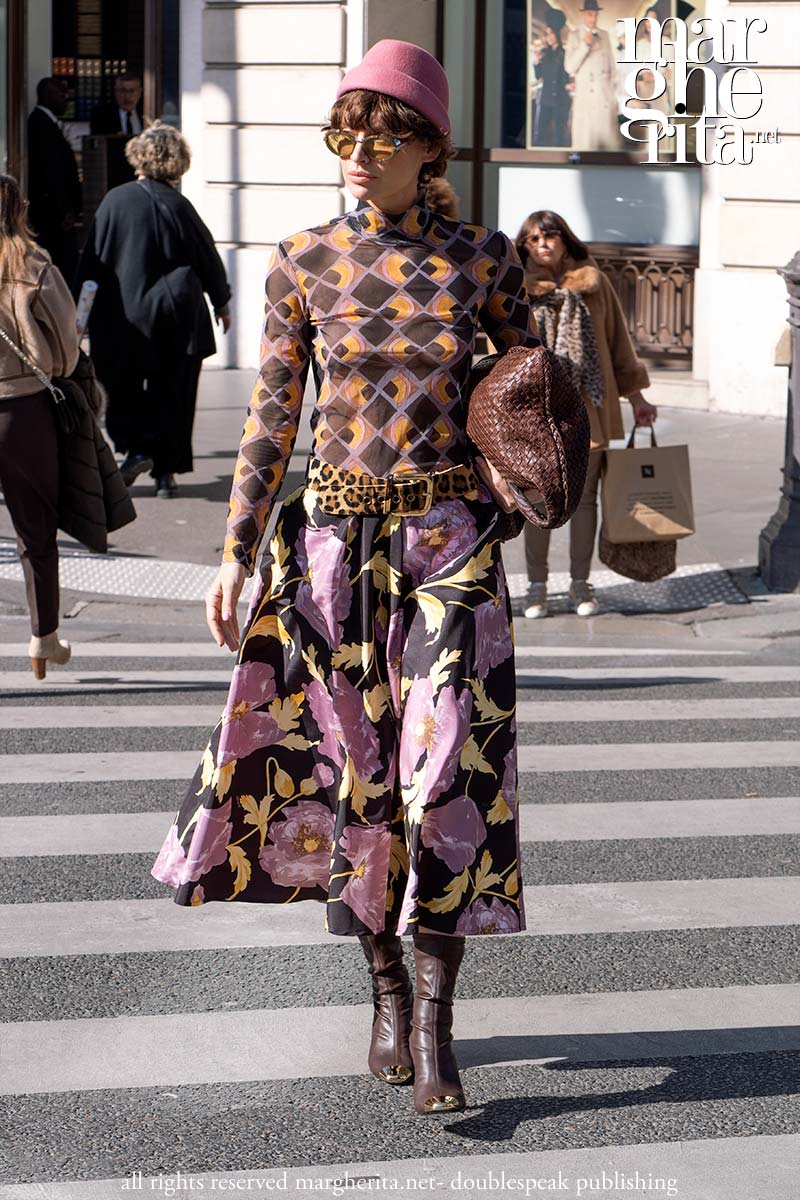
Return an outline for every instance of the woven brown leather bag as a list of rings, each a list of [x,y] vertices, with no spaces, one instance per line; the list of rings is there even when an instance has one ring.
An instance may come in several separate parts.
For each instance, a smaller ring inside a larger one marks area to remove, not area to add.
[[[583,398],[560,360],[543,345],[534,348],[514,347],[503,353],[485,357],[474,366],[469,380],[467,432],[477,450],[494,465],[513,488],[519,511],[511,514],[518,533],[526,519],[541,527],[551,529],[566,524],[579,504],[585,482],[590,442],[589,421]],[[543,498],[535,506],[522,493],[535,488]]]

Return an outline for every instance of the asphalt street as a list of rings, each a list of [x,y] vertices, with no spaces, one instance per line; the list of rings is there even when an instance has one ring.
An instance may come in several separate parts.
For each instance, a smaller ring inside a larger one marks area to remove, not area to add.
[[[27,622],[6,517],[0,512],[0,972],[3,1136],[0,1154],[0,1200],[110,1200],[138,1194],[453,1195],[676,1196],[681,1200],[796,1200],[800,1153],[800,596],[769,596],[753,576],[754,539],[775,505],[779,424],[693,413],[664,414],[664,424],[697,446],[699,533],[683,549],[684,573],[643,593],[617,579],[600,578],[604,613],[586,622],[564,612],[540,622],[525,622],[521,548],[509,546],[507,563],[516,618],[521,838],[528,930],[523,936],[470,938],[459,983],[455,1034],[469,1108],[446,1117],[418,1118],[407,1089],[382,1086],[366,1071],[370,985],[359,946],[326,933],[319,904],[178,906],[149,870],[226,696],[232,660],[209,641],[199,600],[218,552],[241,403],[241,378],[220,373],[204,386],[197,436],[198,466],[176,501],[158,501],[137,484],[140,521],[119,535],[108,561],[65,547],[62,628],[75,644],[72,662],[35,682],[26,661]],[[223,388],[235,384],[237,408]]]
[[[800,982],[800,869],[800,647],[796,639],[754,639],[626,645],[620,639],[548,636],[542,626],[518,621],[523,861],[529,929],[523,937],[472,939],[460,980],[456,1036],[470,1107],[462,1114],[429,1119],[414,1116],[407,1091],[382,1086],[367,1073],[368,982],[359,947],[324,933],[321,908],[310,902],[274,914],[254,905],[181,910],[148,872],[225,690],[226,660],[204,637],[197,605],[191,623],[84,627],[72,662],[37,686],[21,672],[20,618],[5,618],[0,661],[0,832],[5,860],[0,898],[5,1126],[2,1197],[124,1197],[141,1171],[140,1191],[163,1191],[169,1179],[188,1190],[260,1190],[283,1181],[289,1194],[314,1195],[337,1179],[372,1180],[371,1188],[441,1196],[505,1191],[501,1178],[563,1178],[562,1194],[579,1196],[579,1181],[592,1179],[640,1182],[684,1198],[749,1196],[783,1200],[795,1195],[800,1138]]]

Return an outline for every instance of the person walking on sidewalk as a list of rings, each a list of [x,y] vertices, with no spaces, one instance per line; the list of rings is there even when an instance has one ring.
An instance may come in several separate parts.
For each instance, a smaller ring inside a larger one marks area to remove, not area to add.
[[[619,396],[626,396],[631,403],[635,425],[652,425],[658,410],[644,399],[641,390],[650,384],[645,364],[637,357],[619,300],[584,243],[579,240],[561,216],[549,210],[539,210],[526,218],[516,238],[539,331],[544,343],[568,364],[575,380],[581,387],[590,419],[591,445],[586,481],[580,503],[570,522],[570,600],[579,617],[594,616],[600,609],[589,580],[597,528],[597,499],[603,452],[611,440],[625,436]],[[548,615],[547,586],[550,531],[526,522],[524,534],[530,603],[525,611],[526,618],[540,618]]]
[[[267,276],[261,363],[236,463],[222,567],[207,596],[207,621],[217,642],[239,652],[227,705],[152,871],[183,905],[235,900],[280,904],[307,899],[325,901],[328,932],[359,938],[370,967],[375,1014],[367,1065],[386,1084],[413,1082],[418,1113],[457,1110],[466,1103],[451,1045],[452,998],[467,935],[520,932],[524,927],[517,816],[514,659],[500,539],[501,509],[477,475],[467,442],[464,393],[479,325],[499,347],[539,345],[516,250],[504,234],[430,213],[422,198],[426,181],[444,173],[451,150],[447,76],[432,55],[408,42],[378,42],[341,83],[324,135],[327,148],[340,158],[347,188],[362,207],[280,241]],[[307,374],[312,363],[318,390],[307,484],[284,499],[268,549],[261,557],[244,633],[240,636],[235,603],[257,560],[257,551],[295,439]],[[413,934],[417,987],[413,997],[399,934]]]
[[[190,202],[175,187],[190,165],[190,149],[179,131],[158,121],[127,143],[124,151],[137,173],[137,180],[110,190],[97,210],[79,268],[75,295],[85,279],[95,279],[99,288],[90,319],[91,352],[98,376],[108,392],[107,429],[118,453],[127,454],[120,471],[129,487],[141,473],[152,472],[159,498],[177,495],[175,475],[193,470],[192,438],[198,382],[203,359],[216,352],[215,340],[204,294],[208,294],[224,333],[230,329],[229,301],[231,294],[223,265],[211,234]]]
[[[57,433],[51,394],[5,339],[9,338],[46,377],[70,375],[79,360],[75,307],[68,287],[46,250],[36,244],[27,222],[27,202],[14,178],[0,174],[0,331],[6,337],[0,338],[0,486],[17,536],[32,630],[29,650],[35,675],[44,679],[47,661],[63,665],[70,658],[70,645],[58,637],[59,599],[59,568],[57,542],[59,474]]]

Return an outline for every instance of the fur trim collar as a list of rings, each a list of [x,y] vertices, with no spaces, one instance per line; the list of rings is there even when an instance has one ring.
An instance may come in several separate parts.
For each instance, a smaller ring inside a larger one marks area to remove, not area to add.
[[[585,294],[599,290],[601,273],[595,261],[591,258],[577,263],[569,257],[565,262],[565,269],[560,285],[556,284],[545,268],[529,263],[526,269],[526,282],[529,294],[533,297],[544,295],[555,290],[557,286]]]

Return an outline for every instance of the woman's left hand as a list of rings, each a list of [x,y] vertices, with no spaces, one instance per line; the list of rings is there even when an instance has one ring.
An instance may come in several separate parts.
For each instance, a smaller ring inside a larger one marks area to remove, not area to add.
[[[644,426],[648,427],[653,425],[657,418],[657,408],[644,399],[643,395],[639,394],[628,397],[633,409],[634,422],[636,426]]]
[[[500,507],[505,512],[513,512],[517,506],[515,497],[508,483],[492,464],[482,456],[476,455],[475,462],[478,472]]]

